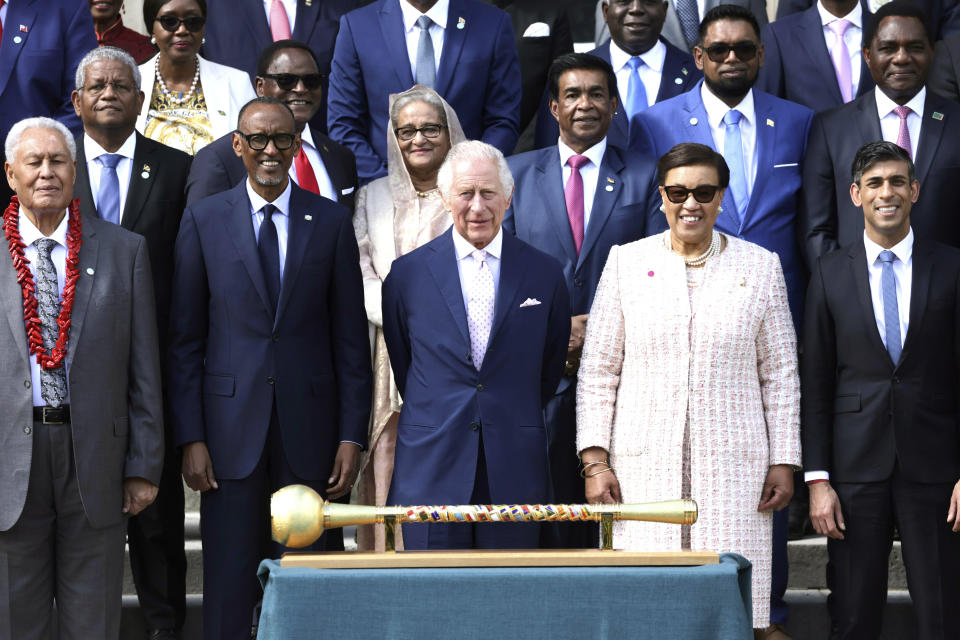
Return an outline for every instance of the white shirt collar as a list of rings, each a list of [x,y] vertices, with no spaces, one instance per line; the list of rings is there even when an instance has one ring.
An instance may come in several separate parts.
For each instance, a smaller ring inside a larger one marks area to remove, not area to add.
[[[69,214],[68,210],[64,215],[58,226],[50,236],[45,236],[28,218],[21,207],[19,210],[19,232],[24,245],[28,246],[32,244],[38,239],[45,238],[49,238],[55,241],[61,246],[66,248],[66,236]]]
[[[247,192],[252,208],[252,213],[255,214],[261,210],[266,204],[273,204],[281,215],[289,216],[290,200],[292,190],[291,183],[292,181],[288,179],[287,185],[283,192],[272,202],[268,203],[265,199],[255,192],[248,177],[245,183]]]
[[[467,239],[460,235],[455,226],[452,230],[452,235],[458,259],[458,261],[470,256],[476,249]],[[499,260],[502,252],[503,231],[501,226],[494,238],[484,249],[488,254]]]
[[[877,86],[875,89],[875,97],[877,105],[879,117],[882,119],[891,113],[896,107],[900,106],[892,100]],[[923,117],[925,100],[926,89],[924,85],[920,90],[913,98],[904,105],[908,107],[921,118]]]
[[[647,66],[658,73],[662,73],[663,66],[665,61],[666,47],[662,41],[658,40],[652,47],[638,56]],[[621,70],[627,63],[632,56],[628,53],[624,51],[611,40],[610,43],[610,52],[611,64],[615,72]]]
[[[603,157],[607,146],[607,140],[605,136],[601,141],[586,150],[581,154],[587,157],[596,167],[600,166]],[[566,166],[567,161],[571,156],[576,155],[576,152],[563,143],[562,139],[558,141],[558,147],[561,163],[561,167]]]
[[[405,0],[398,0],[402,14],[405,32],[409,32],[416,28],[416,22],[421,15],[426,15],[435,23],[446,30],[449,8],[449,0],[439,0],[424,14],[415,8]]]
[[[94,140],[86,133],[84,133],[84,149],[85,159],[87,163],[105,154],[110,153],[105,150]],[[132,132],[117,151],[113,153],[132,160],[135,151],[136,137],[136,133]]]
[[[914,241],[914,234],[911,227],[904,238],[890,249],[903,264],[907,265],[912,256],[912,252]],[[879,254],[886,249],[869,239],[865,230],[863,236],[867,259],[867,265],[873,265],[877,261]]]
[[[756,119],[753,93],[752,88],[741,101],[734,107],[730,107],[711,92],[704,82],[701,88],[701,95],[708,118],[709,124],[712,128],[717,128],[722,125],[722,121],[727,112],[733,109],[738,110],[747,121],[756,125]]]
[[[862,8],[859,1],[849,13],[841,18],[837,17],[825,9],[822,3],[822,0],[818,0],[816,5],[820,18],[822,26],[826,27],[829,24],[840,19],[846,20],[856,27],[862,30]]]
[[[308,148],[315,149],[317,148],[313,140],[311,132],[309,122],[300,133],[301,140],[302,144],[306,144]]]

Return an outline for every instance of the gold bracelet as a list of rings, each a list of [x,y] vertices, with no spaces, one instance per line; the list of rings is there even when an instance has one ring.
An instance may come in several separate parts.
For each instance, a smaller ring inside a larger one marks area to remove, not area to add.
[[[613,468],[608,466],[607,468],[596,472],[591,474],[587,474],[584,478],[588,478],[596,476],[601,474],[605,472],[614,472]]]
[[[582,467],[579,472],[580,478],[586,478],[586,470],[591,466],[602,464],[609,466],[608,461],[594,461],[590,462],[582,463]]]

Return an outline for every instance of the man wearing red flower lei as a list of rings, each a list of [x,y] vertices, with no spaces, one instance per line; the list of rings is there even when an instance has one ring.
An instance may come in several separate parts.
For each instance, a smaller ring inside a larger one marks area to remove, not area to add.
[[[161,389],[156,324],[150,268],[144,238],[92,217],[81,219],[77,200],[72,200],[76,150],[71,133],[61,124],[49,118],[32,118],[15,123],[6,139],[5,177],[16,194],[3,215],[4,244],[9,256],[0,255],[0,305],[10,329],[0,331],[0,467],[0,567],[0,640],[50,637],[54,601],[58,611],[60,638],[117,638],[119,633],[126,517],[142,510],[155,498],[163,459]]]

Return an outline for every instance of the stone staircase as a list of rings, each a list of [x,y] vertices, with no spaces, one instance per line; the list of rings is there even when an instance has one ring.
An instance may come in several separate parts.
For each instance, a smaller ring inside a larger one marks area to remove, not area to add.
[[[786,599],[790,607],[790,618],[787,626],[795,640],[821,640],[828,637],[829,623],[826,608],[825,568],[827,559],[826,539],[822,537],[810,537],[788,543],[788,554],[790,565],[789,586]],[[202,554],[199,526],[199,495],[185,487],[186,504],[185,525],[186,536],[188,612],[184,632],[184,640],[202,640],[201,628],[202,580]],[[906,578],[902,562],[899,542],[895,542],[890,558],[888,603],[885,611],[883,640],[909,640],[915,636],[915,620],[906,586]],[[129,569],[125,573],[124,592],[124,604],[121,634],[122,640],[143,640],[145,631]],[[348,549],[353,544],[354,532],[352,527],[345,530],[345,539]]]

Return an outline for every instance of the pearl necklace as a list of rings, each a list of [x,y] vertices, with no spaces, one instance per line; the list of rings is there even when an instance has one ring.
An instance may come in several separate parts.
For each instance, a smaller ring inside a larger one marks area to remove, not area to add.
[[[156,75],[156,79],[160,86],[162,94],[168,98],[173,103],[177,105],[181,105],[188,101],[193,95],[198,84],[200,76],[199,64],[199,60],[195,58],[196,65],[196,69],[190,89],[186,94],[181,93],[181,97],[177,98],[168,89],[163,79],[159,69],[160,59],[158,55],[155,63]]]
[[[417,191],[417,195],[421,198],[425,198],[429,197],[438,192],[438,187],[433,188],[426,191]]]
[[[710,258],[719,254],[721,250],[721,235],[715,230],[713,230],[710,244],[706,251],[699,256],[692,258],[683,257],[686,266],[693,267],[697,267],[701,266]],[[664,243],[667,248],[677,254],[683,255],[673,249],[670,239],[670,235],[668,232],[664,237]]]

